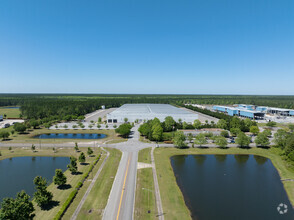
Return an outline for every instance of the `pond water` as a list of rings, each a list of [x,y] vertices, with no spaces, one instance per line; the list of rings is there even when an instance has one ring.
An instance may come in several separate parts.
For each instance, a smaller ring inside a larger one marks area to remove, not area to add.
[[[21,108],[16,106],[13,106],[9,107],[0,107],[3,109],[17,109]]]
[[[16,157],[14,158],[0,160],[0,201],[6,197],[15,197],[17,192],[24,190],[31,196],[32,196],[35,190],[33,180],[37,176],[41,176],[47,179],[47,182],[51,183],[52,179],[55,174],[55,169],[62,169],[64,172],[67,168],[67,165],[70,161],[68,157]]]
[[[107,137],[107,135],[103,134],[93,134],[85,133],[87,134],[75,133],[77,134],[71,133],[67,134],[63,133],[52,133],[48,134],[43,134],[35,136],[34,137],[34,138],[49,139],[101,139]]]
[[[229,220],[268,219],[294,219],[294,213],[277,171],[269,159],[263,157],[250,155],[178,155],[171,158],[171,163],[179,186],[184,196],[185,201],[191,212],[193,219],[207,220],[224,219]],[[286,204],[288,209],[286,214],[279,214],[277,208],[281,203]]]

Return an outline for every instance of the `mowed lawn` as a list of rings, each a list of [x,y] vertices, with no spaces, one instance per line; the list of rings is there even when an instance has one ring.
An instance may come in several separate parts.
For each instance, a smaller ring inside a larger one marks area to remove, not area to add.
[[[122,153],[118,149],[106,148],[105,149],[110,152],[110,155],[91,191],[84,204],[77,218],[78,219],[93,219],[97,220],[102,219],[102,213],[106,206],[112,186],[113,182],[115,178],[121,157]],[[66,215],[64,219],[70,219],[70,215]]]
[[[9,108],[9,109],[4,107],[0,107],[0,115],[3,115],[3,117],[6,113],[7,118],[19,118],[21,113],[19,109],[18,108],[16,109]]]
[[[134,219],[139,220],[148,220],[157,219],[157,210],[155,196],[154,192],[154,188],[153,173],[152,168],[143,168],[137,170],[137,176],[136,189],[135,202]],[[140,149],[138,156],[138,162],[147,163],[151,164],[151,148],[146,148],[141,150]]]
[[[226,149],[212,148],[203,149],[197,148],[180,149],[174,148],[156,148],[154,152],[157,174],[158,178],[161,197],[163,207],[163,211],[165,214],[165,219],[177,220],[178,219],[191,219],[190,212],[185,203],[184,198],[180,189],[177,184],[172,167],[170,161],[170,157],[176,155],[203,154],[250,154],[257,155],[269,158],[275,167],[278,171],[282,179],[294,179],[294,169],[293,165],[283,160],[280,155],[282,150],[275,148],[266,149],[258,148],[245,149],[239,148],[230,148]],[[293,206],[294,204],[294,182],[290,181],[283,181],[284,187]]]

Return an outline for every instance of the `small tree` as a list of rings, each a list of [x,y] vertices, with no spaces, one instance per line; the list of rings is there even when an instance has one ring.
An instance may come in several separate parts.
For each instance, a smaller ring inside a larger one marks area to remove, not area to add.
[[[104,126],[107,128],[108,128],[108,125]]]
[[[101,127],[100,123],[99,125],[98,123],[97,128],[100,129]]]
[[[294,130],[294,124],[289,124],[288,127],[292,133]]]
[[[117,125],[113,125],[113,128],[117,128]]]
[[[271,130],[267,129],[266,129],[261,133],[263,133],[268,137],[272,136],[272,134]]]
[[[267,123],[266,126],[271,127],[275,127],[277,123],[273,121],[271,121]]]
[[[7,148],[10,150],[8,151],[12,151],[12,147]]]
[[[34,153],[35,151],[35,146],[36,145],[32,144],[31,149]]]
[[[75,147],[74,148],[76,151],[77,153],[79,150],[78,145],[76,141],[75,143]]]
[[[53,195],[51,192],[47,191],[47,183],[46,179],[41,177],[42,176],[38,176],[34,179],[34,183],[36,187],[36,191],[34,194],[34,198],[39,207],[43,208],[43,207],[47,205],[52,201]]]
[[[66,176],[64,174],[61,169],[56,169],[55,172],[55,176],[53,177],[53,181],[55,185],[61,186],[65,184],[66,184],[67,180]]]
[[[199,145],[200,145],[200,147],[205,144],[207,144],[207,140],[206,139],[205,134],[201,133],[197,135],[196,134],[195,141],[194,142]]]
[[[193,139],[193,137],[192,133],[188,133],[187,138],[189,141],[189,143],[191,143]]]
[[[265,147],[269,146],[270,142],[269,139],[266,134],[262,132],[263,133],[259,133],[255,139],[255,142],[257,146],[261,146]]]
[[[228,131],[224,130],[222,132],[221,130],[220,136],[222,136],[226,138],[230,137],[229,136],[229,135]]]
[[[237,137],[238,133],[239,133],[242,131],[238,128],[231,128],[230,131],[231,135],[235,137],[236,135]]]
[[[187,146],[185,142],[186,138],[186,137],[182,131],[176,131],[174,136],[173,141],[174,145],[179,148],[183,148]]]
[[[88,126],[91,130],[93,126],[91,124]]]
[[[102,118],[100,116],[98,119],[98,123],[101,123],[102,122]]]
[[[88,148],[87,153],[89,156],[93,154],[93,150],[89,147]]]
[[[202,125],[200,121],[201,120],[196,119],[193,124],[194,128],[196,129],[200,129]]]
[[[250,131],[253,135],[257,135],[259,133],[259,129],[258,126],[251,126],[250,129]]]
[[[128,122],[128,118],[124,118],[124,122],[127,123]]]
[[[25,193],[25,191],[22,191],[18,193],[15,199],[11,198],[4,198],[3,201],[0,206],[2,207],[0,210],[0,219],[21,220],[26,220],[33,219],[34,216],[33,213],[35,209],[34,208],[32,201],[30,201],[30,196]]]
[[[8,138],[10,135],[10,133],[6,131],[2,131],[1,133],[0,131],[0,139],[1,137],[3,141],[4,140],[8,139]]]
[[[228,144],[226,138],[222,136],[217,136],[215,139],[215,144],[221,148],[226,148]]]
[[[131,130],[132,126],[130,124],[126,123],[125,124],[121,124],[119,127],[115,129],[115,132],[121,135],[122,137],[127,138],[131,132]]]
[[[20,133],[24,133],[22,132],[26,131],[27,127],[26,128],[25,124],[21,123],[17,123],[15,124],[14,125],[14,130]]]
[[[94,122],[94,120],[89,121],[93,124]]]
[[[79,161],[82,165],[86,160],[86,158],[84,153],[82,151],[79,157]]]
[[[67,165],[68,169],[70,170],[72,174],[76,173],[78,169],[77,168],[77,159],[74,157],[70,157],[70,164]]]
[[[243,132],[239,132],[239,133],[236,139],[236,143],[241,147],[245,147],[249,146],[250,142],[250,137],[246,136]]]

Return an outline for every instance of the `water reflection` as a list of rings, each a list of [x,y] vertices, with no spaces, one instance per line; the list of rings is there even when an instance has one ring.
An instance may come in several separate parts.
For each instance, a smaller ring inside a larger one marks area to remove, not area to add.
[[[227,156],[228,155],[214,155],[214,156],[218,162],[224,162],[226,160]]]
[[[196,160],[197,164],[203,165],[202,164],[204,163],[206,159],[206,155],[194,155],[194,159]]]
[[[261,165],[267,162],[268,158],[256,155],[254,155],[254,158],[257,163]]]
[[[248,161],[249,157],[249,155],[234,155],[235,158],[238,163],[246,163]]]

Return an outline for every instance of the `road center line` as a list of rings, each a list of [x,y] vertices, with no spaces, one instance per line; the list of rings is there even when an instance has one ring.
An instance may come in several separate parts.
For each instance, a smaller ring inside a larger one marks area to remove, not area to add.
[[[122,202],[122,198],[123,198],[124,191],[126,180],[126,179],[128,172],[129,167],[130,157],[129,157],[128,161],[127,168],[124,179],[123,188],[122,189],[120,201],[118,209],[117,217],[116,220],[120,219],[119,218],[120,211]]]

